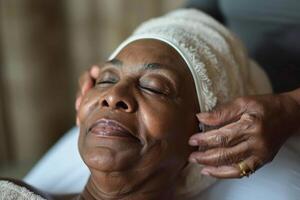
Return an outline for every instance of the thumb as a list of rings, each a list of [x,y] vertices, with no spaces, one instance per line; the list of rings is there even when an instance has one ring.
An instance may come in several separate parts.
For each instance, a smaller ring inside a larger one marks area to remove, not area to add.
[[[214,126],[221,126],[227,124],[231,122],[236,121],[240,118],[243,113],[245,109],[242,105],[243,104],[236,102],[238,101],[231,101],[231,102],[221,105],[216,106],[212,111],[207,112],[199,113],[196,115],[199,121],[207,125]]]

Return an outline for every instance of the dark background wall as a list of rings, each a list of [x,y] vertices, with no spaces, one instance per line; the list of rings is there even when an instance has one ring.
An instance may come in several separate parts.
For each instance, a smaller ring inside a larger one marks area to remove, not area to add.
[[[180,6],[184,0],[153,0],[149,1],[131,0],[89,0],[85,1],[79,0],[0,0],[0,176],[7,175],[17,177],[23,175],[66,130],[75,125],[75,118],[74,103],[77,85],[77,78],[82,71],[93,64],[104,60],[115,47],[141,22],[151,17],[159,15]]]

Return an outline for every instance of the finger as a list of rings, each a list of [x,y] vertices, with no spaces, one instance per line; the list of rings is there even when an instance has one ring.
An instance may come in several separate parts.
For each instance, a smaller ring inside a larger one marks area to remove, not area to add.
[[[82,100],[82,96],[80,96],[76,99],[75,106],[76,111],[78,111]]]
[[[212,176],[218,178],[242,178],[241,171],[237,163],[236,164],[225,166],[214,167],[212,166],[204,167],[201,172],[202,174]],[[252,172],[253,173],[257,170],[262,166],[262,164],[257,157],[253,156],[250,156],[250,157],[244,160],[243,162],[247,165],[248,165]]]
[[[203,152],[193,152],[190,156],[190,161],[199,163],[200,164],[212,166],[218,166],[229,165],[238,162],[238,161],[243,160],[249,156],[251,152],[248,141],[245,141],[233,147],[227,148],[217,148],[213,149]]]
[[[81,94],[84,95],[88,89],[89,89],[93,86],[94,82],[94,81],[90,75],[91,74],[87,71],[85,72],[81,75],[81,76],[79,80],[79,86]]]
[[[80,75],[79,80],[78,84],[79,83],[80,90],[81,90],[83,85],[85,85],[83,84],[91,79],[89,72],[90,71],[85,71],[84,73]]]
[[[79,105],[78,101],[77,103],[79,97],[81,97],[81,93],[78,91],[76,95],[75,106],[75,110],[77,111],[79,107],[78,103]]]
[[[246,109],[244,105],[243,100],[242,98],[237,99],[237,100],[221,105],[218,106],[210,112],[208,112],[198,113],[197,116],[198,120],[207,125],[214,126],[218,126],[226,124],[229,122],[232,122],[238,120],[241,115],[245,110]]]
[[[83,97],[87,92],[87,91],[93,87],[94,83],[95,82],[91,80],[89,81],[88,81],[85,83],[84,84],[82,87],[82,90],[81,90]]]
[[[99,75],[100,71],[100,70],[99,66],[95,65],[93,65],[90,70],[90,75],[93,79],[97,79]]]
[[[78,117],[76,117],[76,124],[79,128],[80,125],[80,122]]]
[[[241,174],[240,169],[234,166],[221,166],[217,167],[204,167],[201,172],[204,175],[213,176],[211,177],[220,178],[240,178],[241,176]]]
[[[233,146],[242,141],[248,138],[248,133],[252,128],[254,125],[253,120],[250,120],[250,117],[242,117],[239,121],[229,124],[221,128],[213,130],[203,133],[199,133],[192,136],[189,140],[189,144],[193,146],[199,146],[199,150],[204,151],[205,151],[212,148],[221,147],[229,147]]]
[[[77,91],[76,95],[76,99],[80,97],[81,96],[81,92],[79,91]]]

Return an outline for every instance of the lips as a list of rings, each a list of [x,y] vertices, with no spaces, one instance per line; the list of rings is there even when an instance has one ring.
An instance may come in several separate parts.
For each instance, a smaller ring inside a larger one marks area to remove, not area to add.
[[[118,122],[114,120],[108,119],[102,119],[97,121],[93,124],[91,126],[89,129],[89,132],[97,136],[102,137],[109,137],[126,139],[130,139],[139,141],[139,139],[127,128],[125,126]]]

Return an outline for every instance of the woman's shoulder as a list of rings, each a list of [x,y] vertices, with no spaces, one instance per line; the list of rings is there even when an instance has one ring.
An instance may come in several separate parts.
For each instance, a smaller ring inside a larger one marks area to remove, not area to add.
[[[13,200],[17,199],[20,200],[42,200],[49,199],[51,200],[50,196],[46,195],[22,181],[13,179],[1,178],[0,179],[0,199]]]

